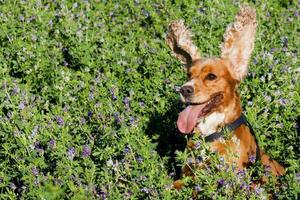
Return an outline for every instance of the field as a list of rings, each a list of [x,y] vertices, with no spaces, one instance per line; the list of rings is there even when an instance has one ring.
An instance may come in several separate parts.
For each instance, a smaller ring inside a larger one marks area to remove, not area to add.
[[[271,195],[275,199],[297,199],[300,192],[299,126],[300,116],[299,52],[300,42],[300,16],[299,11],[300,3],[295,0],[265,0],[248,2],[257,12],[258,28],[248,76],[240,88],[244,111],[255,131],[260,145],[268,154],[285,166],[287,174],[275,181],[272,177],[268,183],[251,189],[251,181],[263,174],[268,175],[268,171],[257,162],[253,168],[235,174],[234,169],[228,168],[218,156],[207,151],[207,145],[202,141],[193,152],[188,152],[185,148],[188,137],[180,134],[176,127],[177,114],[185,107],[179,100],[178,88],[186,81],[186,75],[182,65],[173,57],[165,41],[168,23],[176,19],[183,19],[194,34],[193,38],[203,56],[218,56],[225,28],[233,19],[243,1],[230,0],[182,1],[177,0],[171,1],[102,1],[98,0],[86,1],[19,1],[1,0],[0,5],[0,157],[0,199],[189,199],[196,190],[199,199],[261,199]],[[172,182],[180,177],[180,165],[199,163],[204,156],[212,157],[211,165],[195,171],[196,175],[194,179],[187,177],[183,179],[186,187],[179,191],[172,188]],[[196,136],[190,137],[197,142],[202,140]]]

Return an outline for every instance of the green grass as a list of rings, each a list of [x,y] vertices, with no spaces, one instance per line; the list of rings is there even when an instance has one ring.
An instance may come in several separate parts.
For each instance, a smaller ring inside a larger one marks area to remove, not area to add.
[[[228,23],[232,22],[241,2],[233,1],[205,1],[201,3],[190,1],[94,1],[65,1],[0,1],[0,144],[0,199],[142,199],[188,199],[195,188],[199,193],[199,198],[228,199],[260,198],[268,192],[281,199],[296,199],[299,194],[300,169],[299,164],[299,106],[300,102],[299,71],[299,2],[290,0],[256,1],[249,2],[257,11],[258,25],[255,48],[252,56],[248,78],[241,84],[240,89],[244,110],[258,137],[259,143],[267,153],[286,167],[287,174],[279,180],[249,191],[245,189],[251,180],[250,176],[255,172],[264,173],[259,165],[240,176],[225,168],[218,156],[205,151],[206,145],[202,143],[201,148],[191,154],[184,150],[186,138],[178,133],[175,126],[176,119],[182,107],[175,89],[186,81],[186,76],[180,63],[172,57],[165,41],[167,26],[173,19],[184,19],[194,34],[194,39],[203,56],[218,56],[223,33]],[[212,157],[213,162],[210,167],[196,170],[195,180],[188,178],[184,180],[187,186],[181,191],[171,190],[171,184],[178,176],[178,166],[194,162],[199,155]]]

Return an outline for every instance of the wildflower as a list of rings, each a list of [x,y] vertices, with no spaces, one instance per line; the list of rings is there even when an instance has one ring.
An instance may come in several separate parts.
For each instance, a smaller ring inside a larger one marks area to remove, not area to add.
[[[83,146],[82,157],[86,158],[86,157],[90,156],[91,152],[91,150],[89,146],[87,145],[85,145]]]
[[[15,86],[12,92],[12,95],[17,95],[15,94],[19,93],[19,88],[16,86]]]
[[[225,180],[223,179],[221,179],[217,181],[217,184],[220,186],[224,186],[225,184]]]
[[[103,200],[107,199],[107,192],[103,191],[105,190],[100,190],[99,194],[100,192],[100,199],[104,199]]]
[[[143,158],[141,156],[137,156],[136,159],[138,163],[142,163],[143,162]]]
[[[73,160],[74,156],[75,156],[76,152],[74,147],[70,147],[68,150],[67,155],[69,159],[69,160]]]
[[[131,68],[127,68],[126,71],[126,73],[129,73],[133,70]]]
[[[123,103],[124,103],[126,107],[129,107],[129,103],[130,101],[128,97],[126,97],[123,99]]]
[[[90,100],[90,101],[94,99],[94,95],[92,91],[91,93],[90,91],[88,99]]]
[[[175,176],[175,172],[171,172],[169,175],[169,177],[174,177]]]
[[[132,191],[128,189],[126,192],[126,196],[129,197],[131,196],[133,192]]]
[[[287,104],[288,104],[288,100],[283,98],[280,98],[279,101],[280,104],[284,106]]]
[[[11,189],[14,190],[17,188],[15,184],[13,183],[11,183],[10,186]]]
[[[25,104],[22,102],[21,102],[18,107],[19,107],[19,109],[23,110],[25,108]]]
[[[143,192],[147,194],[149,193],[149,189],[145,187],[141,189],[141,192]]]
[[[249,156],[249,160],[252,164],[253,163],[256,161],[256,156],[252,154],[252,155]]]
[[[39,172],[39,171],[34,165],[31,170],[33,175],[36,176],[38,176]]]
[[[86,124],[86,120],[83,116],[80,120],[80,124],[82,125]]]
[[[199,149],[201,145],[201,142],[199,141],[197,141],[194,146],[195,149]]]
[[[135,118],[131,116],[130,117],[129,121],[132,126],[135,120]]]
[[[56,141],[53,139],[51,139],[48,143],[48,147],[52,149],[54,149],[56,146]]]
[[[118,125],[121,121],[121,120],[118,112],[117,112],[115,113],[114,114],[115,121]]]
[[[106,165],[110,167],[114,165],[114,164],[112,159],[109,159],[106,163]]]
[[[130,149],[127,145],[124,149],[123,153],[126,154],[130,152]]]
[[[296,175],[296,179],[300,184],[300,173],[297,173]]]
[[[39,128],[38,126],[35,126],[33,130],[32,129],[30,137],[33,138],[36,136]]]
[[[256,195],[258,195],[262,193],[262,188],[260,188],[260,187],[256,185],[254,191]]]
[[[265,171],[264,175],[266,176],[270,176],[270,172],[271,168],[270,166],[266,166],[264,167]]]
[[[201,187],[197,184],[194,188],[194,189],[196,192],[200,192],[201,191]]]
[[[113,101],[117,100],[117,97],[114,90],[112,89],[110,90],[111,96]]]
[[[139,102],[139,106],[142,107],[146,106],[145,105],[145,103],[143,102]]]
[[[245,177],[245,170],[241,169],[239,169],[237,173],[237,176],[241,177]]]
[[[62,126],[64,125],[64,121],[62,117],[57,116],[56,119],[57,123]]]
[[[93,114],[92,110],[91,112],[90,110],[87,115],[89,119],[90,118],[91,118]]]
[[[193,158],[189,157],[187,160],[188,165],[189,164],[193,164]]]

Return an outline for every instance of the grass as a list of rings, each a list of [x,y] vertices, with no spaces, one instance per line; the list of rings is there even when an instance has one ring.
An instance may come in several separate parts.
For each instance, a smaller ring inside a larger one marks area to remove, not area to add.
[[[227,199],[238,198],[260,199],[268,193],[279,199],[296,199],[299,194],[299,111],[299,2],[290,0],[274,1],[255,1],[247,2],[257,10],[258,26],[255,48],[251,61],[249,75],[240,88],[244,111],[256,132],[260,144],[267,153],[286,167],[287,174],[276,182],[249,190],[249,185],[254,172],[265,173],[259,164],[252,169],[236,174],[224,164],[218,156],[208,152],[206,145],[202,142],[199,149],[189,152],[184,148],[187,138],[178,133],[175,123],[182,106],[175,89],[185,82],[186,76],[182,67],[171,55],[165,41],[166,29],[169,21],[183,18],[194,34],[194,39],[203,56],[219,56],[219,46],[227,24],[232,22],[241,2],[233,1],[141,1],[94,1],[0,1],[0,87],[0,199],[9,199],[185,199],[190,198],[193,190],[198,191],[199,198]],[[199,155],[212,157],[212,163],[208,168],[195,169],[196,179],[185,178],[186,187],[179,192],[171,188],[172,182],[178,177],[180,166],[186,163],[192,165],[200,160]],[[193,140],[202,141],[194,135]]]

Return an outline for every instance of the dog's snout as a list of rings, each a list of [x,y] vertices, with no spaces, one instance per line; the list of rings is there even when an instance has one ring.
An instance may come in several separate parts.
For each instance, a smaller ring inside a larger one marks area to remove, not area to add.
[[[183,96],[183,97],[187,98],[193,95],[194,91],[193,87],[191,86],[183,86],[182,88],[181,86],[180,92]]]

